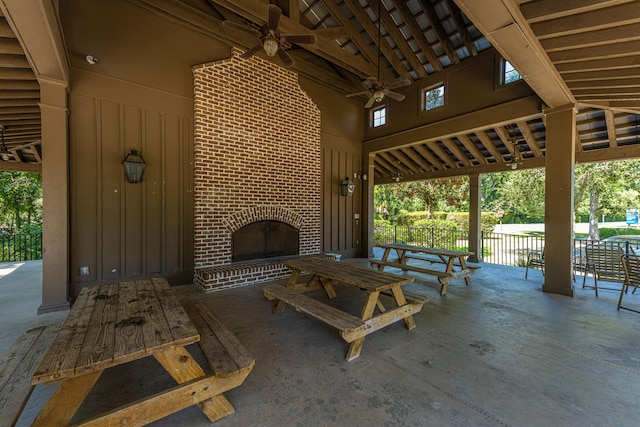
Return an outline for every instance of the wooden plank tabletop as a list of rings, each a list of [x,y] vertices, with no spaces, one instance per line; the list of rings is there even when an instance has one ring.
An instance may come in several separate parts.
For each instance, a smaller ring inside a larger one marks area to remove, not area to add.
[[[49,383],[114,366],[147,356],[171,346],[183,346],[199,341],[199,333],[176,298],[172,294],[169,284],[162,277],[144,280],[132,281],[87,287],[82,290],[71,309],[59,332],[32,379],[32,384]]]
[[[432,248],[403,244],[396,243],[392,244],[381,244],[377,246],[384,248],[396,249],[405,251],[416,252],[434,255],[439,255],[453,257],[457,257],[470,256],[474,255],[474,252],[443,249],[436,248]]]
[[[413,278],[383,272],[342,262],[316,257],[310,257],[287,261],[283,264],[292,269],[317,275],[343,283],[371,291],[380,291],[391,288],[395,286],[401,286],[414,280]]]

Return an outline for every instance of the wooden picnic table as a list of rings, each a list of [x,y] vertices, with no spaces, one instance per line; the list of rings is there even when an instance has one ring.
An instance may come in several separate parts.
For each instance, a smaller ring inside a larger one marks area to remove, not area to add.
[[[381,260],[371,259],[370,262],[373,268],[377,267],[379,271],[383,271],[385,267],[392,267],[404,270],[414,271],[430,275],[436,276],[441,284],[440,294],[445,295],[449,281],[461,278],[464,278],[467,286],[471,284],[471,280],[470,276],[474,274],[476,269],[481,267],[476,264],[471,264],[467,263],[466,258],[474,254],[474,252],[432,248],[396,243],[391,244],[382,244],[378,246],[385,249],[384,253]],[[433,263],[446,265],[444,270],[440,269],[436,270],[408,264],[409,259],[416,259]],[[392,249],[396,252],[397,258],[393,259],[389,259]]]
[[[200,341],[200,334],[164,279],[158,278],[87,287],[82,290],[32,379],[33,385],[60,383],[34,422],[34,426],[66,426],[105,370],[112,367],[152,355],[178,384],[165,391],[112,410],[80,423],[79,425],[144,425],[197,403],[212,421],[220,417],[222,393],[229,384],[221,384],[219,379],[205,373],[184,346]],[[236,382],[235,377],[223,380]]]
[[[407,329],[412,329],[416,326],[412,315],[420,311],[423,304],[427,301],[424,297],[403,292],[402,286],[413,281],[413,278],[404,277],[320,257],[307,257],[283,263],[292,270],[286,286],[270,285],[263,288],[264,295],[271,300],[278,300],[272,312],[277,313],[283,312],[287,304],[320,320],[338,329],[342,338],[350,344],[346,357],[349,361],[359,357],[366,335],[403,319]],[[347,313],[303,294],[311,290],[324,289],[329,299],[337,296],[333,286],[337,284],[355,286],[367,292],[367,296],[359,316]],[[396,307],[387,310],[379,299],[381,293],[392,296]],[[299,282],[302,273],[308,273],[311,277],[305,281]],[[374,314],[377,306],[379,313]]]

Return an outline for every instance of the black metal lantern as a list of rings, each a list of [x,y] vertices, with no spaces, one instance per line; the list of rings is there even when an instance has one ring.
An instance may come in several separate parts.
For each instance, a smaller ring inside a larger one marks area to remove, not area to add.
[[[341,195],[344,196],[352,196],[355,189],[355,185],[353,181],[351,181],[348,177],[344,177],[346,178],[340,183]]]
[[[130,152],[122,162],[127,180],[130,183],[137,183],[141,182],[144,171],[146,167],[146,163],[140,154],[133,148]]]

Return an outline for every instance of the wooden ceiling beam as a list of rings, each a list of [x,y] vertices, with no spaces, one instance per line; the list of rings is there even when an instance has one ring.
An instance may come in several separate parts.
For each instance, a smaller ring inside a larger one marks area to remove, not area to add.
[[[624,79],[607,79],[584,81],[577,81],[571,82],[567,85],[574,91],[577,89],[604,89],[609,88],[613,89],[620,88],[636,88],[640,87],[640,77],[632,78],[631,77]]]
[[[609,101],[602,101],[597,103],[586,103],[580,102],[579,105],[581,106],[600,109],[605,110],[610,109],[614,111],[632,114],[640,114],[640,107],[637,102],[633,101],[623,101],[619,102]]]
[[[512,158],[516,155],[516,150],[515,146],[512,141],[512,139],[507,132],[503,126],[499,126],[494,128],[494,130],[500,139],[503,144],[507,149],[509,153]]]
[[[616,69],[623,68],[634,68],[638,66],[638,60],[637,56],[626,56],[624,57],[620,57],[604,59],[585,59],[584,61],[580,61],[556,64],[556,67],[561,74],[569,72],[581,72]]]
[[[378,32],[378,28],[367,13],[364,10],[358,2],[354,0],[344,0],[345,3],[354,16],[367,33],[372,40],[377,44]],[[398,57],[394,52],[383,36],[378,48],[399,76],[408,80],[412,80],[410,75],[407,69],[400,61]],[[369,76],[376,76],[377,72]]]
[[[406,40],[404,36],[400,31],[385,7],[382,7],[380,18],[389,35],[393,40],[398,48],[402,53],[413,69],[417,73],[420,78],[426,77],[427,73],[423,65],[418,60],[416,54]]]
[[[593,81],[609,79],[617,79],[640,78],[640,63],[638,67],[630,68],[624,68],[605,70],[590,71],[582,72],[562,73],[565,82],[569,83],[583,81]]]
[[[518,121],[516,123],[519,129],[529,148],[535,157],[543,157],[542,151],[539,146],[527,122],[525,121]]]
[[[587,32],[583,32],[554,38],[541,40],[541,43],[547,52],[551,52],[559,50],[581,48],[593,46],[616,44],[621,42],[637,40],[640,39],[640,23],[633,24]]]
[[[630,41],[618,43],[614,45],[601,45],[582,48],[550,52],[549,57],[554,63],[558,63],[604,59],[628,56],[634,56],[637,60],[637,53],[640,48],[640,40],[634,40]]]
[[[640,22],[640,11],[636,2],[629,2],[617,4],[612,6],[601,2],[601,5],[611,7],[603,7],[579,13],[572,13],[565,16],[554,19],[540,21],[531,24],[531,28],[540,40],[575,33],[580,33],[598,30],[609,27],[618,26]]]
[[[416,146],[412,147],[401,148],[398,152],[396,156],[397,157],[402,154],[410,159],[415,164],[420,168],[416,172],[422,172],[437,169],[434,165],[430,163],[429,159],[428,159],[416,150]]]
[[[445,52],[452,63],[456,64],[460,62],[460,60],[454,48],[448,35],[444,29],[438,16],[432,4],[427,0],[418,0],[419,3],[424,13],[427,17],[431,26],[436,34]]]
[[[36,78],[32,70],[28,68],[23,69],[17,68],[4,68],[0,63],[0,80],[27,80],[36,81]]]
[[[610,147],[613,148],[617,147],[617,140],[616,133],[615,120],[614,113],[610,110],[604,110],[605,118],[606,125],[609,142]]]
[[[451,151],[454,156],[466,167],[471,166],[471,162],[465,154],[457,145],[452,139],[448,138],[442,138],[441,142],[445,145],[445,147]]]
[[[520,6],[522,13],[528,21],[533,23],[571,16],[576,14],[600,9],[600,8],[629,2],[631,0],[564,0],[560,1],[556,0],[539,0],[537,1],[526,2]]]
[[[498,149],[493,141],[489,137],[485,130],[475,131],[475,134],[480,141],[489,152],[494,158],[496,162],[504,162],[504,158]]]
[[[394,0],[394,3],[402,16],[408,28],[417,44],[429,63],[434,69],[436,72],[444,70],[443,69],[442,65],[435,52],[425,37],[423,32],[418,25],[409,8],[403,0]]]
[[[438,169],[444,169],[443,163],[434,156],[424,145],[420,144],[412,147],[413,149],[430,163],[431,170]]]
[[[360,33],[358,32],[339,6],[333,1],[322,1],[323,5],[335,20],[342,24],[342,28],[345,33],[345,37],[350,39],[358,48],[371,64],[377,64],[377,58],[378,54],[371,47]],[[390,72],[385,68],[379,72],[386,79],[390,80],[393,78]]]
[[[487,164],[487,161],[485,157],[472,140],[465,134],[461,134],[456,136],[456,137],[462,144],[475,160],[481,165]]]
[[[474,42],[471,38],[467,27],[465,23],[459,8],[455,4],[453,0],[445,0],[445,3],[449,11],[458,31],[462,38],[463,42],[469,51],[472,56],[476,56],[478,52]]]
[[[457,166],[456,161],[439,145],[437,141],[430,141],[425,144],[431,151],[440,158],[442,162],[443,162],[450,168],[456,168]]]

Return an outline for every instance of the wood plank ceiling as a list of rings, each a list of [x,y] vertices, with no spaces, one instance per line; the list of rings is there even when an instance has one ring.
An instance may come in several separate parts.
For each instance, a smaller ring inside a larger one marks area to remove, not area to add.
[[[361,91],[363,79],[376,75],[378,58],[381,64],[380,77],[388,82],[400,79],[416,81],[476,55],[492,46],[508,55],[508,47],[499,45],[496,37],[487,33],[483,22],[474,22],[462,11],[478,5],[489,9],[494,4],[505,7],[532,43],[542,46],[542,58],[558,75],[578,105],[576,161],[591,161],[640,156],[638,129],[640,118],[640,62],[636,59],[640,41],[640,1],[633,0],[382,0],[380,17],[378,0],[272,0],[283,12],[279,27],[283,34],[316,34],[319,42],[313,45],[286,45],[288,53],[295,61],[294,69],[301,74],[329,85],[346,94]],[[442,176],[467,173],[474,168],[481,167],[488,171],[544,166],[546,128],[541,118],[519,121],[386,151],[376,156],[376,182],[391,182],[399,173],[408,180],[427,175]],[[40,125],[38,84],[10,27],[4,19],[0,18],[0,122],[5,128],[6,154],[0,165],[13,162],[40,163]],[[195,14],[204,15],[215,24],[206,29],[216,38],[246,51],[259,42],[250,34],[225,28],[220,24],[226,19],[258,29],[267,19],[267,1],[245,0],[130,0],[186,20]],[[539,83],[523,72],[526,80],[535,91]],[[518,70],[518,61],[512,61]]]
[[[26,58],[24,51],[9,24],[4,16],[0,16],[0,170],[40,170],[30,165],[41,165],[41,121],[39,104],[40,98],[39,84]]]

